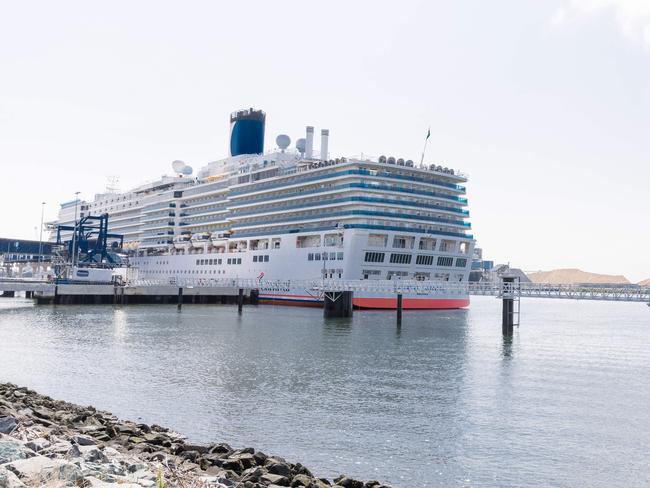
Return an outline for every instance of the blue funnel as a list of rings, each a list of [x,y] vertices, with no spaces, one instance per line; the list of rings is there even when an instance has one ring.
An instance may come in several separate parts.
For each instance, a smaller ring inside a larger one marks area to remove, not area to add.
[[[265,113],[260,110],[256,110],[252,109],[233,112],[230,117],[231,126],[230,145],[230,156],[236,156],[243,154],[259,154],[263,153],[264,147]]]

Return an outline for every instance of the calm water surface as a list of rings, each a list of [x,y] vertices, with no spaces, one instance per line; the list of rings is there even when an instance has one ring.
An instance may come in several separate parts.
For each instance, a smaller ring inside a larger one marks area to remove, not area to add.
[[[178,314],[173,306],[34,306],[24,300],[0,298],[0,380],[28,386],[57,398],[106,409],[122,417],[167,425],[197,441],[226,441],[237,447],[252,446],[308,466],[318,475],[331,476],[344,472],[359,478],[384,480],[398,487],[509,486],[650,486],[650,311],[646,305],[525,299],[522,303],[522,325],[510,342],[501,338],[499,301],[477,296],[468,310],[405,313],[403,325],[397,329],[392,312],[355,312],[353,319],[323,320],[321,310],[270,306],[246,307],[241,318],[233,306],[187,306]]]

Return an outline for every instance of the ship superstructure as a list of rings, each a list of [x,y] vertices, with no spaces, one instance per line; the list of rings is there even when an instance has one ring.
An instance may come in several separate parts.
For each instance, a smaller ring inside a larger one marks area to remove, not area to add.
[[[187,279],[253,278],[260,283],[260,299],[305,304],[319,304],[321,299],[306,290],[293,287],[291,281],[316,279],[391,280],[410,279],[444,283],[468,281],[474,242],[470,233],[465,186],[466,176],[454,170],[435,165],[416,167],[412,161],[389,157],[329,158],[329,131],[321,130],[321,152],[314,152],[314,129],[307,126],[306,137],[297,141],[295,150],[289,150],[290,140],[285,134],[275,139],[279,149],[261,154],[249,153],[263,148],[265,113],[251,109],[231,114],[231,157],[209,163],[192,176],[193,170],[179,160],[173,163],[176,176],[167,176],[124,193],[97,194],[93,200],[63,203],[58,222],[68,224],[86,214],[110,214],[109,232],[124,235],[124,245],[140,278],[169,282]],[[446,296],[405,296],[404,308],[456,308],[468,305],[468,297],[451,291]],[[395,297],[369,293],[353,297],[355,306],[373,308],[394,308]],[[279,280],[286,282],[287,286],[268,285]]]

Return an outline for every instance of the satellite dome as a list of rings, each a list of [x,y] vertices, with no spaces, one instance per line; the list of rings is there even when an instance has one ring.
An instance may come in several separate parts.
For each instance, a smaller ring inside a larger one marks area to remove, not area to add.
[[[306,149],[306,140],[305,138],[301,138],[296,141],[296,148],[300,153],[304,153]]]
[[[187,165],[186,164],[182,170],[182,174],[187,175],[191,175],[193,171],[192,167]]]
[[[387,162],[388,164],[392,164],[392,165],[396,164],[396,161],[394,157],[390,156],[389,158],[388,156]]]
[[[182,173],[184,168],[186,167],[186,165],[183,161],[179,160],[176,160],[172,162],[172,167],[175,173]]]
[[[279,134],[276,139],[276,143],[281,150],[283,151],[287,149],[291,142],[291,140],[289,136],[284,134]]]
[[[386,156],[383,155],[379,157],[379,163],[383,163],[385,164],[387,160]]]

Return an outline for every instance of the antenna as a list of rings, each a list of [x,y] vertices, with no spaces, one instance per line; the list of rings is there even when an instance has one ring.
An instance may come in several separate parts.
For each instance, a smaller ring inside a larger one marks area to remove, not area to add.
[[[110,194],[114,194],[118,192],[119,190],[119,176],[111,175],[107,177],[106,192]]]

